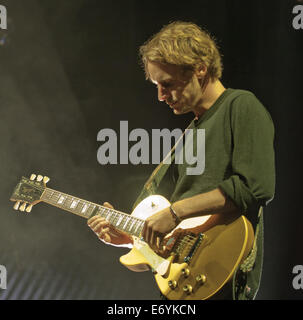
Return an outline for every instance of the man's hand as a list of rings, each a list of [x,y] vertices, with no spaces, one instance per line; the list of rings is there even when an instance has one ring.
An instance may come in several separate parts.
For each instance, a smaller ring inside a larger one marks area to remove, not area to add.
[[[143,238],[153,250],[157,252],[162,251],[165,244],[162,239],[171,231],[176,227],[176,223],[171,213],[169,207],[160,211],[146,219],[142,232],[142,236]]]
[[[99,239],[108,244],[119,246],[131,245],[133,241],[132,242],[132,238],[125,233],[120,231],[115,228],[104,218],[103,218],[99,215],[95,215],[87,221],[88,226],[95,232]],[[112,205],[106,202],[103,205],[106,207],[113,209]]]

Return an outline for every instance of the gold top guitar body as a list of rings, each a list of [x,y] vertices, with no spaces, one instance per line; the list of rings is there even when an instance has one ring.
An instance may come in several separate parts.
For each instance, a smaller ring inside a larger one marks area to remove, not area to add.
[[[211,216],[205,216],[183,220],[166,238],[166,250],[163,256],[156,254],[141,238],[141,232],[146,218],[169,206],[170,202],[160,195],[152,195],[140,202],[134,210],[131,215],[71,196],[46,187],[46,183],[49,179],[45,177],[32,175],[30,179],[23,177],[14,190],[11,200],[16,202],[14,208],[21,211],[30,212],[33,205],[41,201],[45,202],[88,219],[95,214],[103,216],[114,226],[132,236],[134,244],[129,253],[120,257],[120,262],[132,271],[140,272],[152,269],[158,286],[163,295],[170,300],[185,299],[197,300],[202,299],[208,299],[218,292],[223,286],[231,280],[236,269],[248,255],[253,245],[254,236],[253,229],[249,221],[243,216],[220,223],[203,232],[199,230]]]

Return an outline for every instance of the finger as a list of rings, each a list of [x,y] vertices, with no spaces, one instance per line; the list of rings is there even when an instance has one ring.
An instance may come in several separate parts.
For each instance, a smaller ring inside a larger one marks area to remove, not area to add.
[[[87,224],[89,225],[95,221],[95,220],[99,217],[95,215],[95,216],[92,217],[87,220]]]
[[[98,234],[100,237],[105,235],[106,234],[110,233],[109,232],[109,228],[108,227],[106,228],[102,228],[98,233]]]
[[[162,238],[158,237],[156,237],[156,246],[158,250],[161,250],[162,246]]]
[[[100,220],[96,219],[92,220],[89,220],[87,224],[88,224],[89,227],[93,229],[96,224],[99,223]]]
[[[88,225],[92,225],[92,224],[96,223],[97,220],[105,220],[105,219],[104,217],[100,217],[102,216],[98,214],[96,215],[95,215],[92,217],[88,219],[87,223]]]
[[[148,227],[147,240],[148,243],[151,248],[155,251],[157,248],[157,240],[158,234],[154,231],[152,227]]]
[[[108,222],[103,218],[99,216],[100,217],[98,217],[92,221],[89,225],[92,229],[93,228],[98,224],[102,222],[103,223],[108,224]]]
[[[155,234],[152,230],[150,233],[149,244],[149,245],[154,251],[156,248],[156,239]]]
[[[150,243],[151,248],[155,251],[160,251],[162,247],[162,236],[155,232],[153,232],[152,234],[151,241],[150,239],[151,245]]]
[[[141,237],[145,242],[146,236],[146,227],[147,229],[146,220],[145,222],[142,229],[141,233]]]
[[[109,208],[114,209],[114,207],[108,202],[104,202],[103,204],[104,206]]]
[[[108,223],[105,221],[100,221],[100,222],[96,224],[92,227],[91,227],[94,232],[98,232],[98,230],[101,230],[107,227],[108,229]]]
[[[108,242],[112,241],[111,240],[110,236],[109,235],[109,228],[103,228],[98,234],[97,232],[98,237],[102,240],[104,240]]]
[[[108,233],[107,233],[103,235],[102,238],[99,239],[102,240],[108,243],[111,243],[111,238]]]

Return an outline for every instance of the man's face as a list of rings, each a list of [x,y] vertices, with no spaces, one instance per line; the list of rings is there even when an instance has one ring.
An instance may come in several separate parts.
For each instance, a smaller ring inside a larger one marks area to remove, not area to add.
[[[153,83],[157,85],[159,101],[165,101],[173,110],[175,114],[182,114],[194,111],[202,99],[202,90],[197,75],[189,71],[184,71],[184,69],[178,66],[172,65],[165,65],[155,62],[148,62],[147,69],[150,79]]]

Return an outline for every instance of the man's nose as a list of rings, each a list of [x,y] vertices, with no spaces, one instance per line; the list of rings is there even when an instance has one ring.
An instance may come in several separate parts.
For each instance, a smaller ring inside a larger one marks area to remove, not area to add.
[[[161,101],[165,101],[167,99],[168,95],[167,90],[160,85],[158,85],[158,100]]]

